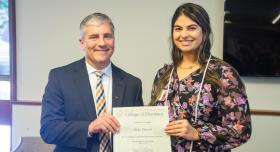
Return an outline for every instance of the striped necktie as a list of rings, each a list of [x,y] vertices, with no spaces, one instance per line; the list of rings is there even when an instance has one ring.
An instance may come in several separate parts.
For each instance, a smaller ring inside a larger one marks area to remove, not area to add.
[[[103,113],[105,113],[107,112],[105,96],[103,87],[102,82],[102,76],[105,74],[97,70],[95,73],[97,77],[97,81],[95,97],[96,101],[97,116],[98,116]],[[108,133],[100,133],[99,136],[100,141],[99,152],[110,152],[110,134]]]

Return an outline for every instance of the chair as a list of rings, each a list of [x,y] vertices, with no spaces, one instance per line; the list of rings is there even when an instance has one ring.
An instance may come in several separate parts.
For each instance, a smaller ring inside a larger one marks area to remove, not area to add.
[[[55,146],[53,145],[44,143],[44,141],[40,138],[42,137],[21,137],[20,142],[18,145],[12,152],[53,152]]]

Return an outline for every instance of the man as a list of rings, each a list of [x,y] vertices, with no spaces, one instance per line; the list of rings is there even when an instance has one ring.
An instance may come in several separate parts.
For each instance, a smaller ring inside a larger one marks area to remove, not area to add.
[[[42,103],[41,126],[40,132],[41,136],[45,142],[56,145],[55,152],[85,152],[112,151],[112,139],[110,136],[118,131],[120,126],[116,118],[111,115],[112,111],[112,107],[129,106],[143,106],[142,93],[142,85],[139,79],[125,72],[112,64],[110,59],[114,51],[114,26],[110,18],[104,14],[99,13],[95,13],[88,16],[81,22],[80,27],[81,36],[80,41],[81,46],[85,52],[85,58],[62,67],[54,69],[50,71],[48,83],[45,90]]]

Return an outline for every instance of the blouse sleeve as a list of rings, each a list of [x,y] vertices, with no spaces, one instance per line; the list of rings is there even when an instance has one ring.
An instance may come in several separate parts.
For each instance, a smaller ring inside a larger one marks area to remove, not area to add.
[[[205,145],[209,145],[209,144],[224,150],[235,148],[248,141],[251,135],[251,122],[250,111],[246,93],[244,85],[240,78],[239,74],[234,68],[227,65],[222,65],[219,69],[220,78],[223,88],[217,90],[217,95],[218,105],[217,112],[218,120],[213,123],[204,123],[197,126],[200,133],[201,140],[201,144]]]

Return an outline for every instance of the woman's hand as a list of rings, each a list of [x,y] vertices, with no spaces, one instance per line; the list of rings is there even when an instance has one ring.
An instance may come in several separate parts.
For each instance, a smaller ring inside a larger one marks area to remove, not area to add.
[[[187,120],[176,120],[171,122],[166,126],[165,131],[166,133],[172,136],[180,137],[184,138],[188,140],[194,141],[199,140],[199,132],[194,128],[193,128]]]

